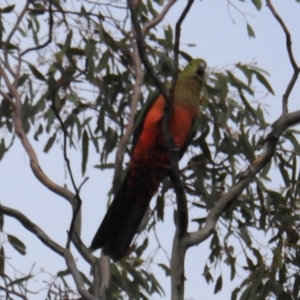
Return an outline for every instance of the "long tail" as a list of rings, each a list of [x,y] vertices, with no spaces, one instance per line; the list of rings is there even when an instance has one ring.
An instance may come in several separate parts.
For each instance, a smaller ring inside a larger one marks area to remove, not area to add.
[[[146,212],[152,197],[157,190],[161,181],[163,180],[166,175],[166,168],[153,168],[144,166],[141,168],[131,168],[128,172],[121,186],[107,212],[91,244],[91,249],[103,248],[103,253],[110,256],[114,261],[120,260],[125,254],[133,239]],[[139,164],[133,164],[136,166]]]

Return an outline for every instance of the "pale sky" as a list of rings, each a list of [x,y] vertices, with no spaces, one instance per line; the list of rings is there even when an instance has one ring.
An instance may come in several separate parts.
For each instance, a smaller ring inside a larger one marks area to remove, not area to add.
[[[275,96],[269,95],[264,101],[270,108],[267,120],[272,123],[281,114],[281,99],[292,73],[285,46],[285,37],[278,23],[272,16],[268,8],[264,4],[261,11],[257,12],[255,8],[248,0],[246,5],[238,0],[234,2],[245,12],[249,13],[254,16],[246,16],[256,35],[256,39],[250,39],[247,34],[245,19],[233,8],[228,9],[228,2],[224,0],[196,1],[182,28],[181,49],[187,52],[192,56],[204,58],[208,64],[209,68],[220,68],[228,64],[256,62],[258,66],[270,73],[269,81],[275,92]],[[66,201],[47,190],[36,180],[30,169],[27,155],[16,137],[13,148],[5,156],[1,162],[0,175],[1,188],[0,193],[0,199],[2,204],[19,210],[38,225],[60,245],[65,245],[71,217],[71,210]],[[81,191],[83,217],[82,230],[82,238],[88,247],[105,213],[107,194],[112,182],[112,172],[103,172],[92,167],[98,163],[98,157],[91,152],[89,159],[89,164],[86,175],[90,178]],[[202,275],[209,252],[209,246],[210,238],[203,244],[188,250],[186,260],[186,270],[185,299],[210,299],[230,299],[231,291],[237,286],[241,279],[230,282],[228,265],[222,264],[223,280],[223,290],[214,296],[214,289],[215,283],[207,285]],[[16,266],[26,274],[31,268],[33,263],[36,263],[35,269],[37,273],[41,267],[53,274],[66,268],[64,260],[44,246],[35,236],[28,232],[14,219],[5,216],[4,231],[16,235],[27,245],[27,256],[22,256],[9,246],[5,245],[6,256],[11,257],[12,265]],[[47,139],[43,136],[38,143],[31,138],[31,140],[40,160],[40,164],[46,174],[61,185],[66,182],[63,156],[60,147],[55,147],[47,154],[42,152]],[[300,5],[291,0],[276,0],[274,5],[285,22],[292,35],[294,53],[297,61],[300,62],[300,46],[299,27]],[[168,209],[164,224],[160,223],[158,227],[166,250],[170,253],[174,229],[172,209]],[[78,184],[82,182],[81,171],[81,153],[70,152],[71,163]],[[155,268],[156,276],[166,292],[166,298],[155,295],[153,299],[170,299],[170,287],[169,278],[165,278],[163,270]],[[292,111],[300,108],[300,83],[294,89],[290,99],[289,109]],[[178,1],[166,17],[172,26],[181,12],[184,1]],[[74,250],[74,255],[78,260],[78,268],[86,274],[89,274],[89,267]],[[154,261],[167,264],[164,253],[159,253]],[[31,282],[31,288],[35,290],[39,287],[39,283]],[[183,44],[195,43],[196,47],[188,47]],[[43,299],[40,295],[30,299]],[[215,278],[220,273],[217,268]],[[149,251],[155,247],[150,245]],[[234,25],[230,15],[234,18]],[[262,86],[257,88],[263,90]]]

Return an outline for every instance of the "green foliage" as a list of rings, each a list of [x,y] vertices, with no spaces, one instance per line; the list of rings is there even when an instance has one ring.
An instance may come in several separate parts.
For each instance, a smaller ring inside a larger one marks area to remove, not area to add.
[[[83,177],[89,170],[92,152],[98,156],[97,169],[106,170],[114,167],[116,150],[129,122],[135,75],[130,27],[130,21],[126,16],[126,10],[120,8],[123,19],[113,22],[109,10],[102,9],[102,5],[114,11],[110,3],[92,6],[84,0],[80,9],[73,14],[67,13],[66,2],[53,1],[54,12],[53,41],[41,49],[37,49],[23,56],[23,66],[17,85],[22,101],[23,125],[28,136],[38,140],[41,136],[46,137],[44,152],[48,152],[58,145],[62,145],[65,133],[68,147],[81,151],[81,171]],[[299,227],[299,217],[300,175],[297,156],[300,151],[299,131],[290,129],[283,134],[276,151],[274,159],[227,209],[210,243],[210,254],[203,270],[203,276],[208,284],[214,283],[214,293],[222,292],[224,275],[211,271],[223,263],[230,269],[230,280],[235,279],[240,272],[245,275],[240,285],[233,291],[231,299],[263,299],[277,295],[278,299],[298,299],[300,278]],[[201,117],[197,125],[199,130],[189,149],[187,166],[182,170],[183,183],[193,210],[200,216],[193,220],[201,227],[206,215],[233,183],[237,181],[240,173],[261,153],[262,141],[267,135],[269,127],[265,117],[266,107],[263,101],[259,101],[254,85],[268,93],[275,94],[267,79],[267,73],[253,65],[239,63],[227,69],[208,73],[201,97]],[[149,245],[146,237],[140,245],[133,245],[125,259],[111,266],[113,278],[112,291],[113,299],[146,299],[164,295],[163,288],[154,276],[148,262],[141,258]],[[8,32],[4,29],[3,20],[16,12],[15,5],[0,7],[0,47],[7,50],[10,60],[16,62],[17,54],[45,43],[45,24],[49,22],[47,2],[31,1],[26,14],[26,22],[20,24],[15,35],[10,41],[6,41]],[[160,32],[153,28],[146,35],[146,52],[156,72],[164,83],[170,82],[173,72],[173,54],[174,31],[169,24],[164,23]],[[0,108],[0,161],[13,144],[15,134],[12,109],[7,100],[1,99]],[[150,232],[158,222],[164,221],[165,208],[172,184],[166,179],[156,199],[156,208],[148,228]],[[144,1],[139,8],[139,22],[143,26],[156,16],[166,1]],[[152,96],[156,89],[150,76],[145,73],[138,109],[143,110],[148,96]],[[15,236],[7,235],[9,243],[23,256],[26,252],[26,246]],[[67,293],[71,288],[66,278],[70,275],[68,270],[58,273],[59,287]],[[271,186],[272,172],[281,175],[282,185],[275,188]],[[0,247],[0,274],[5,270],[5,246]],[[188,53],[180,51],[180,66],[193,59]],[[89,275],[81,273],[87,288],[94,289]],[[170,268],[163,263],[157,263],[166,275],[170,276]],[[19,277],[11,285],[20,284],[32,277]],[[253,5],[260,11],[262,5],[261,0],[252,0]],[[252,28],[247,22],[248,37],[256,37]],[[3,217],[0,213],[0,230],[3,226]],[[130,147],[126,147],[126,154],[130,154]]]
[[[23,242],[16,237],[12,235],[8,234],[7,235],[8,241],[13,248],[21,254],[24,255],[26,254],[26,247]]]

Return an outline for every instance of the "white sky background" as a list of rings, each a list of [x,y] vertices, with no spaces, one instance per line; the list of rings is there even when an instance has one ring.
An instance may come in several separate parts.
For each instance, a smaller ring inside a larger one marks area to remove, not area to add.
[[[246,29],[246,24],[243,16],[232,7],[229,10],[236,24],[234,24],[229,14],[227,1],[214,0],[196,1],[182,27],[181,49],[187,52],[194,57],[201,57],[206,60],[210,68],[219,68],[225,65],[238,62],[247,63],[257,60],[257,65],[271,74],[269,80],[275,92],[275,96],[269,95],[263,102],[269,105],[269,116],[267,120],[272,123],[281,114],[281,98],[292,75],[292,68],[289,61],[285,45],[285,37],[279,25],[265,5],[258,14],[251,3],[246,4],[235,1],[244,12],[252,13],[255,17],[247,16],[248,21],[256,33],[256,39],[249,39]],[[28,157],[17,138],[13,147],[4,157],[0,164],[0,199],[2,204],[19,210],[40,227],[60,245],[65,245],[71,217],[71,208],[67,202],[44,188],[36,179],[30,170]],[[90,152],[88,169],[86,174],[90,179],[82,189],[81,196],[83,200],[82,211],[83,215],[82,230],[82,236],[83,242],[89,245],[106,211],[107,193],[111,186],[112,178],[112,172],[103,172],[93,168],[98,162],[98,156]],[[17,221],[5,216],[4,231],[19,237],[27,246],[27,256],[20,256],[9,244],[5,244],[5,252],[11,259],[12,265],[27,274],[34,263],[36,272],[41,268],[53,274],[66,268],[64,260],[46,247],[33,235],[25,230]],[[214,296],[214,284],[207,285],[202,275],[204,266],[209,254],[209,240],[200,245],[188,250],[186,260],[186,272],[185,299],[230,299],[231,291],[238,285],[239,281],[230,282],[229,268],[223,263],[221,271],[228,271],[228,277],[223,276],[223,290]],[[40,160],[40,164],[46,174],[61,185],[66,182],[63,156],[60,147],[55,147],[47,154],[42,152],[47,139],[42,137],[39,142],[31,140]],[[300,16],[300,5],[294,0],[277,0],[273,3],[292,34],[293,48],[297,62],[300,63],[300,38],[299,34]],[[158,227],[161,239],[169,253],[174,232],[173,215],[172,209],[169,209],[165,222]],[[81,153],[69,152],[73,171],[78,185],[81,183]],[[289,103],[289,111],[300,109],[300,84],[298,83],[292,92]],[[167,15],[167,19],[173,27],[186,1],[178,1]],[[170,287],[169,278],[165,278],[164,272],[159,269],[155,269],[157,278],[167,294],[165,299],[170,299]],[[79,269],[85,273],[89,274],[89,266],[74,252],[78,262]],[[154,260],[158,263],[167,263],[164,254],[160,253]],[[30,285],[32,289],[37,290],[41,286],[38,282]],[[30,299],[43,299],[45,294],[33,297]],[[196,47],[186,47],[185,44],[194,43]],[[67,179],[68,188],[72,187]],[[152,299],[159,299],[157,294]],[[275,173],[273,179],[278,181]],[[257,87],[263,91],[262,86]],[[215,274],[220,274],[218,269]]]

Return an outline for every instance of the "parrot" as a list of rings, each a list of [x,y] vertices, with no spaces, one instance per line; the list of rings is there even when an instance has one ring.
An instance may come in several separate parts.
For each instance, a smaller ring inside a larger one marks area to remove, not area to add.
[[[157,92],[157,96],[148,106],[144,112],[140,123],[134,135],[130,161],[127,172],[101,224],[92,241],[90,248],[92,251],[101,248],[104,255],[109,255],[113,261],[119,261],[126,253],[148,209],[151,199],[155,194],[159,188],[160,183],[167,177],[170,163],[170,159],[164,137],[162,131],[162,122],[166,103],[165,98]],[[200,94],[205,76],[206,62],[202,59],[193,59],[187,65],[179,74],[174,88],[172,114],[170,119],[169,130],[178,153],[179,160],[182,157],[192,139],[194,134],[193,125],[195,121],[200,113]]]

